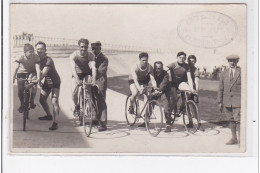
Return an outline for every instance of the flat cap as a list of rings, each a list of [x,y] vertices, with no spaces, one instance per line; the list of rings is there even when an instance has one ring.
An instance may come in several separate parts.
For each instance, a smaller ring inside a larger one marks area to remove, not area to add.
[[[100,47],[101,46],[101,42],[100,41],[96,41],[98,42],[91,43],[91,47]]]
[[[240,59],[238,55],[233,54],[226,57],[227,60],[236,59]]]

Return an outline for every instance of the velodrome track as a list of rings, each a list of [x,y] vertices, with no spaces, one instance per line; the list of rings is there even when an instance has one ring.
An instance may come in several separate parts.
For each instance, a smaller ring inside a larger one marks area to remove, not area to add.
[[[60,76],[62,81],[60,93],[60,104],[59,129],[56,131],[49,131],[48,129],[52,123],[51,121],[39,121],[37,117],[45,115],[39,103],[39,88],[36,98],[37,108],[30,111],[30,119],[27,124],[27,132],[22,131],[22,115],[17,110],[19,103],[17,96],[17,87],[15,83],[13,89],[14,94],[13,105],[13,114],[11,122],[11,131],[13,135],[11,142],[14,152],[23,152],[25,147],[27,152],[76,152],[82,153],[103,152],[107,153],[111,152],[116,153],[127,152],[142,153],[188,153],[237,152],[243,151],[237,145],[231,146],[224,145],[230,137],[229,129],[218,122],[224,120],[223,115],[218,112],[217,106],[215,101],[216,97],[217,81],[200,80],[201,89],[200,94],[200,109],[203,125],[206,130],[204,133],[200,131],[195,135],[188,135],[182,125],[181,119],[172,128],[172,132],[167,134],[162,131],[157,137],[151,137],[148,132],[141,128],[137,128],[138,122],[133,128],[129,128],[126,124],[124,113],[124,107],[126,96],[129,92],[127,77],[131,65],[135,63],[138,59],[138,54],[106,54],[109,59],[107,100],[108,110],[108,130],[105,132],[98,132],[95,128],[90,138],[85,137],[83,131],[83,127],[80,127],[78,121],[73,117],[72,112],[71,87],[71,71],[68,57],[72,50],[61,51],[63,50],[54,51],[49,49],[49,56],[53,58],[57,70]],[[151,63],[157,60],[162,60],[166,64],[171,61],[175,61],[175,58],[169,55],[157,54],[151,54],[149,60]],[[12,56],[20,52],[18,49]]]

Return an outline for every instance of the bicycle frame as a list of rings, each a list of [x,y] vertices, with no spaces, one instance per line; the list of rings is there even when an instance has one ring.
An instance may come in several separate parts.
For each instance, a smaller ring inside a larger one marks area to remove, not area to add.
[[[97,105],[95,104],[94,103],[92,97],[91,99],[92,94],[91,96],[89,89],[87,89],[88,87],[86,86],[96,86],[98,89],[99,91],[99,88],[97,84],[90,83],[86,82],[85,78],[84,78],[82,83],[79,88],[78,93],[78,103],[80,106],[80,97],[83,97],[82,98],[83,102],[84,102],[83,104],[85,105],[87,101],[90,101],[92,105],[94,105],[94,109],[97,110]],[[81,96],[81,92],[83,95]]]
[[[148,92],[147,89],[150,88],[154,88],[150,86],[145,86],[144,89],[145,87],[145,92],[143,94],[139,95],[137,99],[136,100],[138,100],[138,98],[142,95],[147,98],[145,103],[142,109],[141,108],[141,113],[139,110],[139,102],[137,101],[138,106],[137,115],[138,117],[144,119],[144,117],[142,116],[145,111],[146,113],[147,109],[147,105],[151,99],[151,97],[150,99],[147,93]]]

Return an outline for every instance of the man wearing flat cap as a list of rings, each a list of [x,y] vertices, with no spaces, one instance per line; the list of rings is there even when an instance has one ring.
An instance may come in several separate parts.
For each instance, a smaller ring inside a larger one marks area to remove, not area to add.
[[[229,68],[228,68],[220,74],[219,88],[217,101],[218,101],[220,111],[222,112],[223,108],[227,117],[231,131],[232,135],[231,139],[225,144],[230,145],[238,144],[240,139],[240,120],[241,98],[241,71],[240,67],[236,66],[239,60],[239,56],[237,55],[230,55],[225,59],[227,59],[229,64]],[[236,131],[238,131],[238,139],[237,136]]]
[[[107,107],[106,100],[107,80],[107,73],[108,63],[108,59],[101,51],[101,42],[98,41],[93,43],[92,42],[91,47],[93,52],[95,56],[95,60],[97,72],[96,82],[99,87],[99,93],[98,91],[94,89],[94,93],[95,99],[97,103],[98,111],[97,118],[99,126],[98,130],[101,131],[105,131],[107,128]]]

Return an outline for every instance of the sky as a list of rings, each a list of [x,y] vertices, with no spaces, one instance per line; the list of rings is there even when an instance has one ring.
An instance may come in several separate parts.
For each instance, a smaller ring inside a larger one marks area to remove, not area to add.
[[[210,66],[219,65],[225,63],[225,57],[230,54],[237,54],[246,59],[246,6],[242,5],[140,5],[121,5],[117,4],[111,5],[79,4],[75,5],[71,4],[54,4],[50,5],[42,4],[12,4],[10,12],[11,22],[10,20],[11,30],[11,36],[15,34],[20,34],[23,32],[32,33],[39,36],[78,39],[84,37],[92,41],[98,40],[102,42],[114,44],[132,45],[170,50],[175,53],[182,50],[188,54],[195,54],[201,59],[197,62],[201,66],[209,65]],[[177,30],[179,24],[193,13],[201,11],[215,11],[229,16],[235,23],[237,27],[237,32],[235,37],[231,42],[224,46],[211,48],[202,48],[189,44],[182,40]]]

